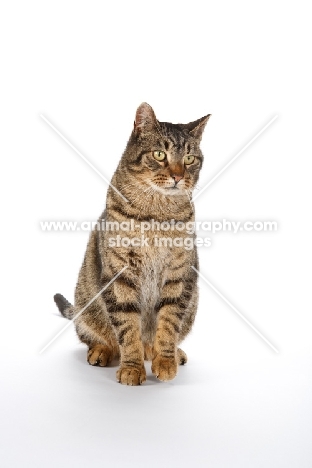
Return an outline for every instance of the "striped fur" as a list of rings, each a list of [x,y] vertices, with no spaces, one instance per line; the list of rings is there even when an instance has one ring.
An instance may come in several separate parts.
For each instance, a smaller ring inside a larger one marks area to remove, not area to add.
[[[166,381],[175,377],[178,364],[184,364],[187,360],[186,354],[177,346],[191,330],[195,317],[198,298],[196,274],[191,266],[198,268],[196,247],[190,250],[170,245],[174,237],[195,239],[195,234],[175,230],[163,231],[147,231],[143,234],[148,240],[148,246],[134,247],[110,247],[110,238],[118,234],[122,237],[141,238],[139,226],[132,231],[92,231],[76,287],[74,308],[60,295],[56,295],[56,302],[64,316],[71,318],[83,308],[124,266],[129,267],[75,320],[77,335],[88,347],[88,362],[92,365],[106,366],[113,358],[120,357],[120,366],[117,372],[117,380],[123,384],[136,385],[143,383],[146,378],[144,359],[152,360],[152,372],[161,380]],[[134,128],[124,153],[111,182],[130,202],[125,201],[110,187],[108,191],[106,208],[99,221],[124,222],[133,219],[138,222],[154,220],[160,222],[172,220],[186,222],[194,221],[194,206],[191,200],[192,192],[197,182],[203,159],[199,144],[209,115],[189,124],[175,124],[159,122],[150,106],[144,102],[137,110]],[[153,151],[163,151],[167,156],[163,163],[153,158]],[[160,247],[154,245],[155,236],[167,237],[166,244]],[[185,155],[195,156],[194,163],[185,166]]]

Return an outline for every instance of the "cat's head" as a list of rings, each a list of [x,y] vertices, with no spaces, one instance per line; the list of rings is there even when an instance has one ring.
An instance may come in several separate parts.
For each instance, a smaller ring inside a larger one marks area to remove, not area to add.
[[[128,168],[140,183],[150,186],[166,195],[177,195],[192,191],[196,184],[203,161],[203,157],[200,147],[201,138],[210,114],[195,121],[187,124],[175,124],[158,121],[152,108],[148,103],[142,103],[137,110],[134,124],[134,128],[125,153]]]

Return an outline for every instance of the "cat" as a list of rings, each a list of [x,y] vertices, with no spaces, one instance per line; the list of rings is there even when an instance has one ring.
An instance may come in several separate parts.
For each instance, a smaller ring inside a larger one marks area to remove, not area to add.
[[[192,248],[185,248],[183,242],[190,234],[172,227],[165,231],[144,230],[143,246],[112,246],[116,231],[94,229],[91,233],[75,291],[75,306],[71,305],[61,294],[55,294],[54,299],[63,316],[74,321],[79,339],[88,346],[87,359],[90,365],[106,366],[115,358],[119,357],[120,365],[116,375],[119,383],[127,385],[141,385],[146,379],[144,359],[152,361],[152,372],[160,381],[167,381],[176,377],[178,366],[187,363],[187,356],[178,346],[190,331],[196,315],[198,299],[197,275],[192,266],[198,269],[198,259],[196,245]],[[191,197],[199,176],[203,161],[200,143],[204,128],[211,114],[187,124],[175,124],[158,121],[151,106],[143,102],[137,109],[133,131],[108,189],[106,207],[99,220],[99,224],[105,222],[132,222],[133,230],[117,232],[121,239],[128,238],[127,243],[142,237],[140,222],[164,223],[173,220],[182,223],[194,222],[194,206]],[[157,246],[154,239],[165,235],[168,242]],[[109,285],[87,308],[86,306],[105,285]],[[182,241],[182,246],[174,246],[171,241],[178,236]],[[109,283],[125,266],[127,267],[110,285]],[[192,240],[197,236],[193,233]]]

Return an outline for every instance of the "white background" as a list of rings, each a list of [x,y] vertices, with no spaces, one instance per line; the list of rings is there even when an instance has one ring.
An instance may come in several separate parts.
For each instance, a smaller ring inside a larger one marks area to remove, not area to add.
[[[311,340],[311,49],[311,26],[307,2],[269,1],[253,2],[137,2],[64,1],[44,2],[2,2],[0,15],[1,71],[1,265],[2,269],[1,306],[1,467],[109,466],[118,467],[262,467],[312,467]],[[136,108],[144,100],[152,105],[159,120],[187,123],[211,112],[202,143],[205,161],[199,185],[204,186],[276,113],[278,118],[196,202],[198,220],[277,220],[277,233],[223,233],[212,236],[212,247],[200,250],[201,272],[281,351],[277,355],[200,279],[200,306],[194,330],[183,346],[190,359],[174,381],[162,384],[153,377],[147,363],[148,381],[141,387],[124,387],[115,382],[116,367],[94,368],[86,364],[86,351],[71,327],[40,356],[39,351],[67,322],[59,316],[52,298],[59,291],[71,301],[89,233],[41,233],[40,220],[95,220],[104,208],[107,186],[39,116],[42,112],[104,175],[111,178],[131,131]]]

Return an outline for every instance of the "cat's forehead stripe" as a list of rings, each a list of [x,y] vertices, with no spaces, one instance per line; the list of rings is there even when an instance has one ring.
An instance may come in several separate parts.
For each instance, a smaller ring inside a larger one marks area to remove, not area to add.
[[[187,141],[184,134],[183,133],[179,128],[173,126],[173,124],[163,123],[162,126],[162,133],[164,137],[165,141],[165,146],[167,150],[167,144],[168,139],[172,146],[173,146],[179,151],[186,148]]]

